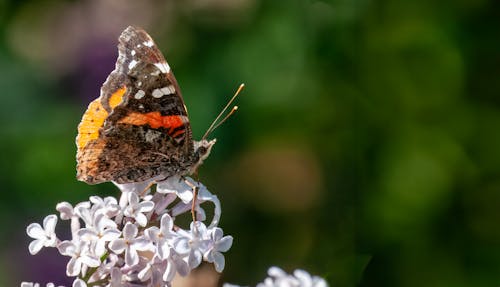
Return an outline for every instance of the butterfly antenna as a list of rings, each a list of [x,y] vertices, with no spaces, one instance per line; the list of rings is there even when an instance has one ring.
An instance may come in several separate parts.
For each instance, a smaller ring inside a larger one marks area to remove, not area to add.
[[[238,95],[244,87],[245,86],[242,82],[237,90],[234,95],[215,119],[207,130],[202,139],[204,139],[212,132],[232,115],[238,108],[237,106],[234,106],[228,114],[219,122],[218,121],[233,102]]]

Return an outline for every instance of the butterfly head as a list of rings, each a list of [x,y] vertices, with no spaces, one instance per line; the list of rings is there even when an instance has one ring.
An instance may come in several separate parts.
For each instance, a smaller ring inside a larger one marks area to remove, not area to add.
[[[192,166],[191,173],[194,173],[203,162],[209,155],[213,146],[216,142],[216,139],[209,140],[203,139],[202,140],[194,142],[194,153],[198,159],[196,163]]]

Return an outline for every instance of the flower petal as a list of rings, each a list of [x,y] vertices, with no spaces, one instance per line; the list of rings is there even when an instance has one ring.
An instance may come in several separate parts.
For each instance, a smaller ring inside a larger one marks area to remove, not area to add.
[[[185,238],[179,238],[174,241],[174,248],[177,253],[181,254],[185,254],[189,253],[190,249],[189,243],[189,239],[184,237]]]
[[[59,243],[57,247],[59,252],[63,255],[68,256],[74,256],[76,252],[76,245],[72,242],[67,240],[60,243]]]
[[[150,201],[144,201],[138,204],[138,208],[140,211],[141,212],[149,212],[153,210],[155,205],[154,202]]]
[[[66,202],[61,202],[56,205],[56,210],[60,212],[60,218],[63,220],[68,220],[72,217],[74,216],[73,209],[72,205],[70,203]]]
[[[129,222],[127,222],[123,229],[123,236],[125,239],[129,239],[129,240],[134,238],[137,236],[138,230],[137,226]]]
[[[67,265],[66,274],[71,277],[77,276],[80,273],[81,269],[81,264],[78,259],[74,258],[71,258]]]
[[[98,267],[100,264],[101,263],[99,259],[93,256],[82,256],[80,259],[82,263],[88,266],[89,267]]]
[[[195,250],[195,251],[192,250],[189,255],[188,260],[188,264],[191,269],[198,267],[202,260],[202,256],[201,252]]]
[[[139,257],[136,250],[133,248],[130,247],[130,246],[126,249],[125,254],[125,262],[128,266],[132,266],[137,264],[139,261]]]
[[[137,223],[138,224],[140,225],[138,226],[145,227],[147,225],[148,221],[146,216],[142,213],[137,213],[136,217],[135,215],[135,219]]]
[[[77,231],[77,235],[81,240],[86,241],[92,241],[98,239],[98,235],[96,231],[94,229],[90,228],[82,228]]]
[[[76,278],[73,283],[72,286],[73,287],[87,287],[87,285],[82,279],[78,278]]]
[[[35,239],[37,240],[33,240],[29,245],[29,248],[28,248],[31,255],[34,255],[38,253],[44,246],[44,241],[40,239]]]
[[[40,224],[36,223],[31,223],[26,229],[26,231],[29,237],[36,239],[44,239],[46,238],[44,229],[42,228]]]
[[[120,237],[121,233],[118,229],[108,229],[104,231],[101,236],[101,240],[106,241],[111,241]]]
[[[117,254],[121,254],[127,247],[126,241],[123,239],[117,239],[115,240],[110,242],[108,246],[110,250]]]
[[[220,240],[221,241],[216,242],[216,246],[217,250],[221,252],[225,252],[227,251],[231,248],[233,241],[233,237],[229,235],[224,237]]]
[[[217,272],[221,273],[224,269],[225,265],[225,259],[223,255],[219,252],[214,252],[213,255],[214,262],[213,260],[214,266]]]
[[[148,240],[144,238],[139,238],[135,240],[133,244],[134,249],[138,250],[143,251],[149,250],[152,246],[151,242]]]

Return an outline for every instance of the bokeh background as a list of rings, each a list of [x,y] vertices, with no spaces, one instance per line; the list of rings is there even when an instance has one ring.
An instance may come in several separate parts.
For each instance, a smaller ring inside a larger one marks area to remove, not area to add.
[[[99,88],[114,66],[117,54],[116,44],[119,33],[130,24],[144,27],[157,42],[173,69],[188,105],[195,137],[199,138],[241,81],[248,86],[238,101],[240,111],[213,134],[219,141],[200,172],[201,179],[221,200],[223,207],[222,228],[235,237],[222,280],[251,286],[264,278],[267,267],[275,264],[289,271],[299,267],[326,278],[331,286],[499,286],[500,277],[500,2],[495,0],[423,1],[366,0],[284,1],[242,0],[126,1],[0,0],[0,286],[18,286],[21,280],[68,284],[64,274],[66,259],[49,250],[29,257],[25,227],[32,222],[40,222],[46,214],[54,213],[57,201],[80,202],[92,195],[117,195],[111,183],[91,186],[75,181],[75,130],[88,103],[99,95]]]

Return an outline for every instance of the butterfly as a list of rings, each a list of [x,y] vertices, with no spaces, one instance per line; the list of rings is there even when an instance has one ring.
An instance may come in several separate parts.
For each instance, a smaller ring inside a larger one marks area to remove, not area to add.
[[[181,176],[193,174],[209,155],[216,140],[205,140],[208,133],[199,141],[193,140],[188,114],[178,84],[170,67],[152,39],[143,29],[130,26],[121,33],[118,46],[119,54],[115,68],[107,78],[100,91],[100,97],[90,103],[80,122],[76,139],[77,151],[77,180],[92,184],[110,181],[118,183],[127,183],[140,182],[156,178],[166,178],[177,175]],[[209,130],[213,131],[215,120]]]

